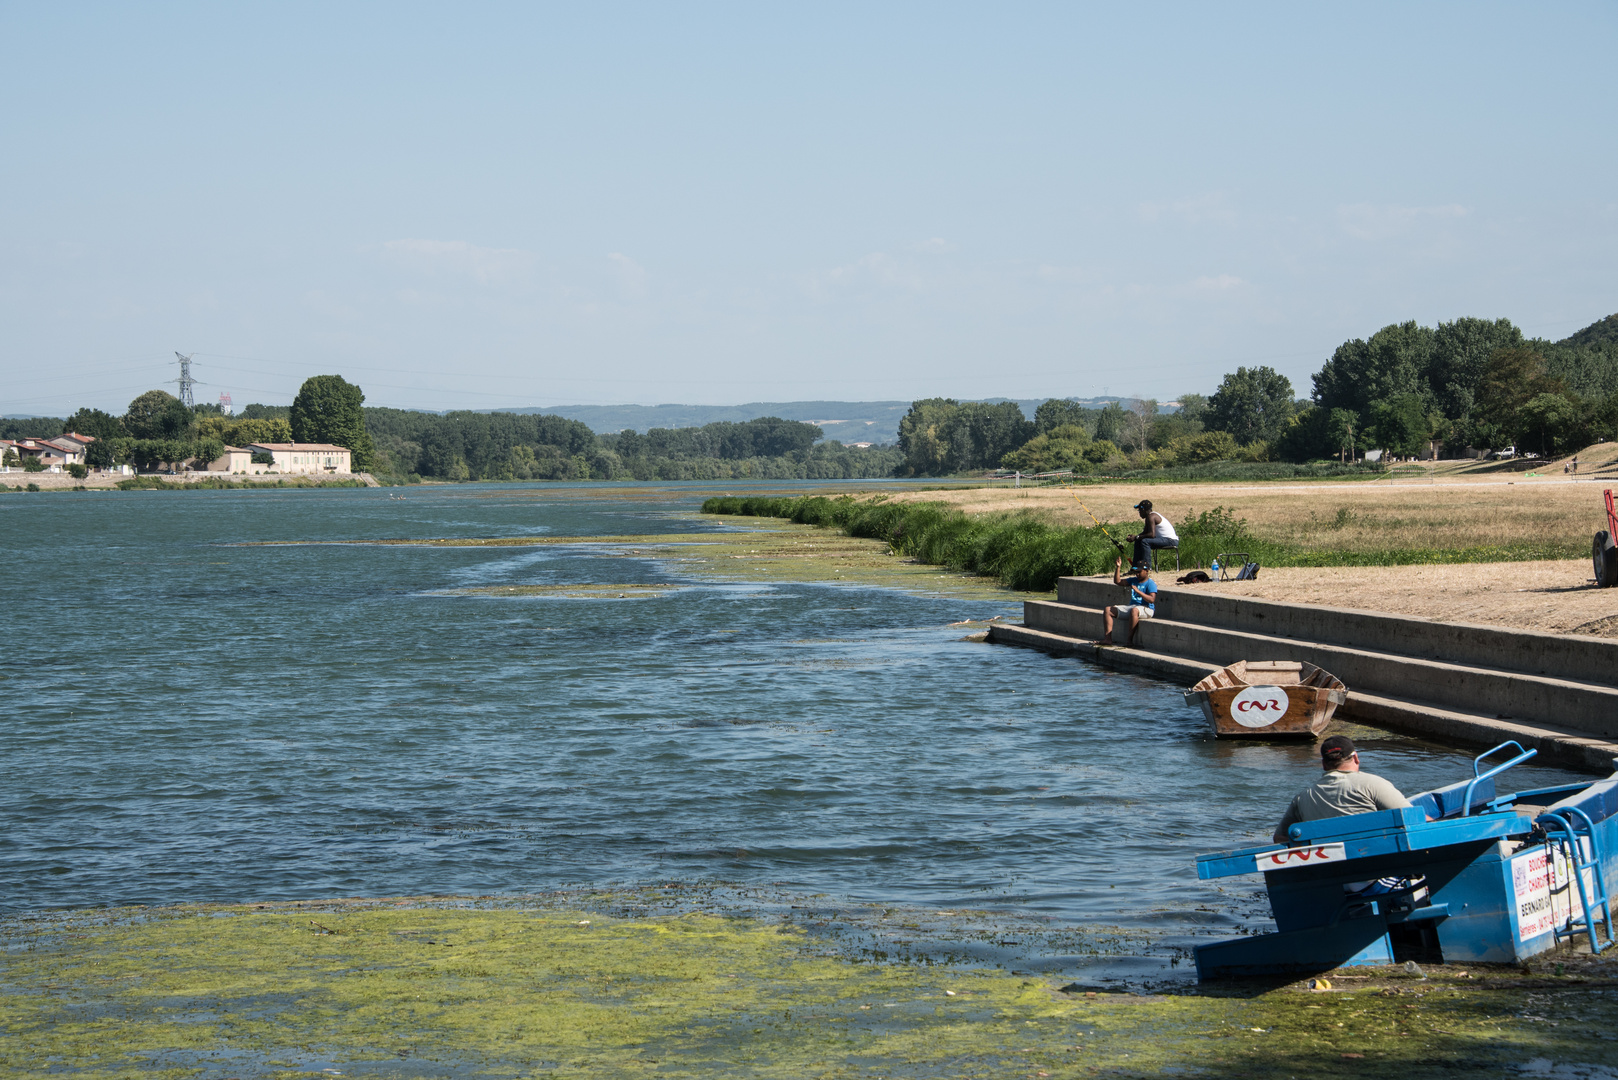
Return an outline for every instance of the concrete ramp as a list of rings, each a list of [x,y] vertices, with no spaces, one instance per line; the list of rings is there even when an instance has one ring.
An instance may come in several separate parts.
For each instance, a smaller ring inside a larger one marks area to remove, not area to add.
[[[1156,618],[1142,622],[1136,649],[1097,647],[1105,604],[1125,602],[1128,595],[1108,578],[1062,578],[1056,601],[1026,601],[1024,625],[992,627],[989,640],[1084,656],[1118,670],[1162,676],[1189,685],[1211,671],[1239,660],[1294,660],[1316,664],[1345,681],[1351,693],[1339,716],[1455,742],[1492,745],[1511,738],[1539,749],[1542,756],[1606,774],[1618,752],[1618,642],[1597,638],[1441,622],[1360,610],[1284,603],[1219,594],[1217,585],[1163,589],[1158,595]],[[1121,644],[1127,636],[1127,620],[1115,624],[1114,641]]]

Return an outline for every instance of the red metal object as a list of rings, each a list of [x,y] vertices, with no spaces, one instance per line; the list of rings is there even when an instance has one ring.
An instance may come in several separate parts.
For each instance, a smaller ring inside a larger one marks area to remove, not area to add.
[[[1618,511],[1615,507],[1614,493],[1610,488],[1604,492],[1606,510],[1608,521],[1608,534],[1618,540]]]

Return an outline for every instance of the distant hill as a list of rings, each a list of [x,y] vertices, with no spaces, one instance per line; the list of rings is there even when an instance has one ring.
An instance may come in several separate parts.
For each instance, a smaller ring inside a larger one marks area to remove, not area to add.
[[[1618,313],[1599,320],[1557,343],[1561,345],[1594,347],[1609,344],[1618,343]]]
[[[759,402],[733,406],[713,406],[684,404],[638,405],[580,405],[503,409],[497,411],[518,413],[554,415],[583,422],[600,435],[628,430],[645,432],[653,428],[691,428],[722,421],[743,422],[768,416],[814,423],[823,428],[826,438],[846,443],[863,442],[886,444],[896,442],[898,423],[911,404],[905,401],[855,402],[809,401],[801,402]]]
[[[641,405],[580,405],[518,408],[497,410],[503,412],[555,415],[585,423],[598,434],[614,433],[628,429],[643,432],[653,428],[689,428],[722,421],[741,422],[768,416],[813,423],[821,427],[827,439],[847,443],[864,442],[885,445],[897,442],[899,421],[910,408],[910,401],[802,401],[798,402],[757,402],[734,406],[712,406],[681,404]],[[988,401],[1016,400],[1026,417],[1031,419],[1044,398],[1027,400],[995,398]],[[1074,399],[1095,409],[1118,398]]]

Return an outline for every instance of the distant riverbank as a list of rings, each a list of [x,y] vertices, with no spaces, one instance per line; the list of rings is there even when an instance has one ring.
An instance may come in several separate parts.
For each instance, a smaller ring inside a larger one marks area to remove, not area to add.
[[[122,474],[93,472],[82,480],[65,473],[12,471],[0,475],[0,493],[37,491],[218,489],[223,488],[314,488],[377,487],[382,486],[370,473],[340,473],[320,475],[298,474],[262,474],[251,477],[237,477],[229,474],[200,472],[127,476]]]

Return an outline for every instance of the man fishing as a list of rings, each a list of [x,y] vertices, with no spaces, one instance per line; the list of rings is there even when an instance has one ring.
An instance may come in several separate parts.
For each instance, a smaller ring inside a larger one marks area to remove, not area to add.
[[[1133,507],[1146,524],[1140,533],[1129,537],[1134,543],[1133,563],[1151,565],[1152,548],[1177,548],[1179,543],[1176,531],[1166,517],[1154,511],[1151,500],[1143,500]]]
[[[1126,579],[1122,576],[1121,561],[1119,557],[1115,562],[1114,585],[1129,585],[1131,600],[1129,604],[1110,605],[1103,609],[1104,634],[1098,645],[1111,643],[1115,615],[1129,618],[1130,625],[1127,643],[1131,647],[1135,645],[1139,625],[1142,619],[1151,619],[1155,613],[1155,595],[1158,590],[1155,581],[1151,580],[1150,564],[1139,562],[1132,567],[1132,577]]]

